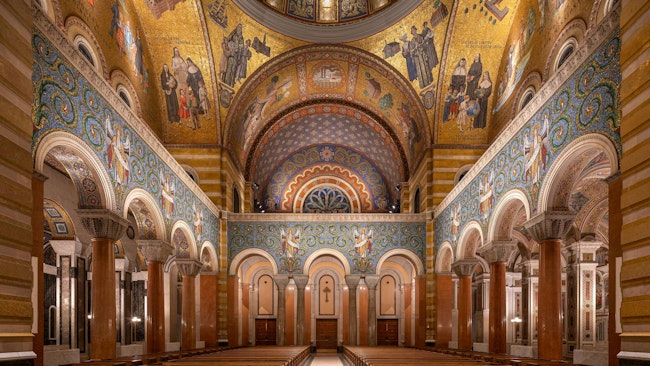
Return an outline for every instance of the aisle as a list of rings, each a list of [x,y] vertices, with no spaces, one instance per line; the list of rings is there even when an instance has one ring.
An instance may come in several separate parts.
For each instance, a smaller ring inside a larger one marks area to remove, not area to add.
[[[336,353],[325,353],[321,352],[312,354],[308,361],[304,366],[349,366],[342,354]]]

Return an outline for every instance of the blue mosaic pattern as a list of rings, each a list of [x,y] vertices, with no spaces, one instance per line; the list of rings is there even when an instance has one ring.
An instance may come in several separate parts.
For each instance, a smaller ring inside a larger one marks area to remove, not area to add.
[[[523,127],[468,186],[454,199],[436,219],[435,228],[435,242],[438,247],[447,240],[456,246],[457,235],[469,221],[479,221],[485,235],[489,216],[501,197],[512,189],[520,189],[525,192],[531,205],[531,214],[536,215],[540,188],[547,172],[561,152],[570,142],[586,134],[599,133],[609,138],[621,155],[619,89],[621,78],[619,62],[620,52],[620,39],[616,33],[598,49],[583,65]],[[548,141],[546,142],[545,157],[540,163],[534,175],[528,167],[524,150],[531,137],[544,126],[546,119],[548,123]],[[488,204],[480,205],[481,190],[487,183],[491,186],[493,196]],[[455,211],[460,224],[456,227],[451,227]]]
[[[374,273],[378,261],[384,253],[392,249],[404,249],[413,252],[425,264],[426,234],[426,223],[386,223],[380,222],[358,223],[293,222],[278,223],[274,222],[228,222],[228,260],[229,266],[234,257],[244,250],[251,248],[261,249],[269,253],[276,261],[280,273],[302,273],[304,262],[314,251],[323,248],[333,249],[339,251],[347,258],[353,273]],[[288,231],[290,228],[294,233],[300,231],[299,248],[295,251],[294,258],[287,258],[282,249],[282,243],[281,230]],[[372,231],[372,248],[363,259],[354,247],[354,232],[368,232]],[[298,264],[293,268],[287,268],[287,260],[294,260]]]
[[[132,189],[139,188],[147,190],[158,202],[159,208],[165,216],[166,231],[179,219],[194,227],[195,207],[200,211],[198,216],[202,218],[201,232],[195,232],[195,237],[211,241],[215,246],[219,243],[218,219],[173,172],[158,156],[150,146],[144,141],[91,85],[58,51],[36,28],[32,38],[34,58],[32,78],[35,98],[34,105],[34,129],[32,145],[32,151],[44,136],[51,131],[66,131],[82,139],[102,162],[111,179],[118,205],[118,213],[122,213],[125,198]],[[116,151],[116,138],[128,147],[128,154],[122,155],[128,157],[128,173],[120,172],[115,159],[109,159]],[[162,194],[164,183],[160,177],[169,177],[169,187],[173,187],[173,204],[164,208]],[[120,132],[111,142],[110,130],[114,133]]]

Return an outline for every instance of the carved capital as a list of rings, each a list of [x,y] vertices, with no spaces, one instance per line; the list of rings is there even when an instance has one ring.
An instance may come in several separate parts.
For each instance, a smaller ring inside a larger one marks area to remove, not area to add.
[[[136,240],[136,242],[141,249],[143,255],[147,261],[164,263],[172,252],[173,248],[170,243],[165,242],[162,240],[154,239],[156,240]]]
[[[479,255],[485,259],[488,263],[501,262],[507,262],[511,255],[513,251],[517,249],[517,240],[510,240],[508,241],[492,241],[481,247],[477,250]]]
[[[564,240],[572,225],[576,214],[566,211],[547,211],[539,214],[523,224],[525,228],[533,238],[536,241],[541,244],[544,240]]]
[[[77,209],[77,213],[84,227],[92,238],[101,238],[108,239],[114,242],[120,239],[124,234],[130,222],[117,214],[107,209]]]
[[[200,271],[202,267],[202,263],[200,261],[193,259],[176,259],[176,265],[179,272],[182,276],[186,276],[195,277]]]
[[[464,259],[458,260],[452,264],[452,270],[459,276],[472,276],[476,268],[479,264],[478,259],[474,258]]]
[[[369,290],[374,290],[376,287],[380,279],[378,275],[366,275],[364,278],[364,280]]]
[[[307,275],[293,275],[292,277],[296,286],[299,290],[304,290],[309,280],[309,276]]]
[[[284,291],[290,280],[288,275],[274,275],[273,278],[274,282],[276,285],[279,291]]]
[[[360,275],[346,275],[345,277],[345,281],[349,289],[352,290],[356,289],[360,281],[361,277]]]

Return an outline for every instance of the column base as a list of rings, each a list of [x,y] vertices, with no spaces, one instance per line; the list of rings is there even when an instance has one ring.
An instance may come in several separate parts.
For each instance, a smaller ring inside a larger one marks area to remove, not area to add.
[[[449,349],[458,349],[458,342],[456,341],[449,341],[448,346]]]
[[[140,355],[144,354],[144,344],[142,343],[134,343],[136,344],[122,345],[118,346],[117,349],[117,357],[122,357]]]
[[[55,365],[72,364],[81,362],[80,357],[80,349],[71,349],[66,346],[44,346],[44,357],[43,357],[45,365]]]
[[[622,351],[617,354],[617,357],[621,366],[632,365],[650,365],[650,353],[646,352],[636,352]]]
[[[573,363],[576,364],[595,366],[607,366],[609,363],[609,358],[607,350],[595,350],[575,349],[573,352]]]
[[[473,343],[473,351],[479,352],[483,352],[488,353],[489,351],[489,344],[487,343]]]
[[[515,344],[512,344],[510,348],[510,355],[522,357],[535,358],[537,358],[537,346],[527,346]]]

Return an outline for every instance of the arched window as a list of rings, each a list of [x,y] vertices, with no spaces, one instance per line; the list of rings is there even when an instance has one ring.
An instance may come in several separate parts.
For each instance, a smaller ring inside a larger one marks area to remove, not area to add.
[[[97,58],[93,49],[87,39],[80,35],[77,35],[74,39],[73,43],[78,51],[82,54],[87,61],[96,69],[97,67]]]
[[[562,67],[570,57],[574,54],[576,49],[578,45],[577,41],[574,37],[570,37],[572,38],[567,39],[565,43],[561,47],[557,57],[555,63],[554,71],[556,71]]]
[[[420,208],[421,202],[420,194],[420,189],[419,186],[416,190],[414,197],[413,206],[413,212],[416,213],[420,213],[421,211],[421,206]]]
[[[130,95],[126,88],[122,85],[120,85],[122,84],[118,85],[117,90],[119,96],[126,105],[130,108],[132,107],[132,104]]]
[[[454,179],[454,185],[457,185],[464,177],[468,172],[471,169],[472,165],[465,165],[458,170]]]
[[[518,112],[519,112],[525,108],[532,100],[535,94],[535,89],[532,85],[525,90],[520,99],[518,110]]]
[[[236,213],[240,213],[241,211],[240,204],[241,206],[241,199],[238,190],[236,186],[233,186],[233,212]]]

